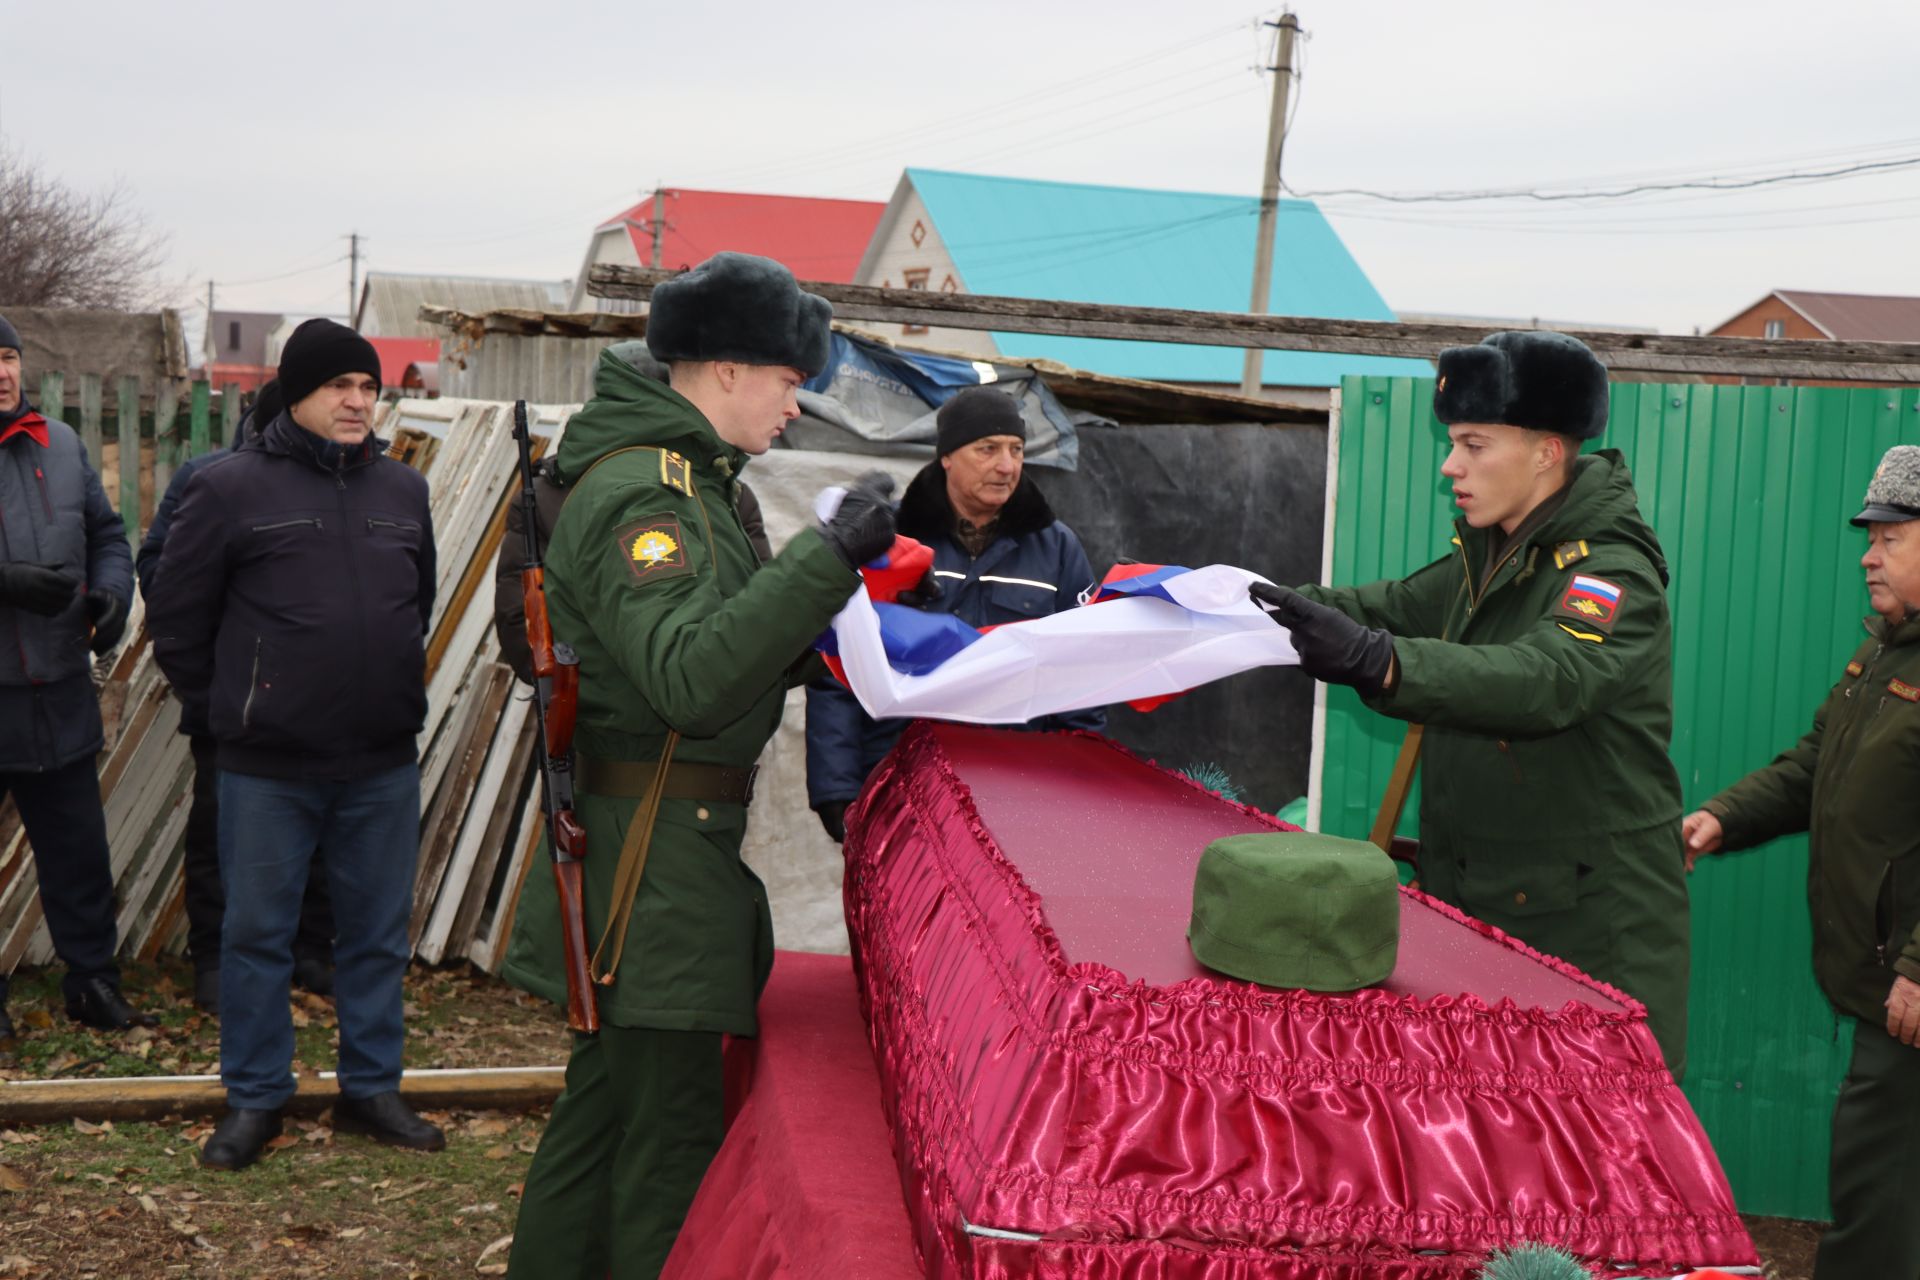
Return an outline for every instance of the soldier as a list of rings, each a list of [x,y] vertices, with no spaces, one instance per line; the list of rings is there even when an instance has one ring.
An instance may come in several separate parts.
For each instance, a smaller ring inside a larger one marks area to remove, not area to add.
[[[1671,636],[1663,552],[1640,512],[1628,467],[1618,450],[1578,453],[1607,424],[1606,369],[1578,340],[1548,331],[1496,333],[1477,345],[1442,352],[1433,408],[1453,443],[1443,468],[1461,514],[1450,554],[1403,580],[1346,588],[1253,586],[1291,633],[1304,671],[1318,679],[1351,685],[1380,713],[1425,726],[1427,757],[1420,812],[1420,880],[1425,891],[1625,991],[1646,1005],[1650,1026],[1676,1079],[1684,1069],[1690,925],[1679,834],[1680,787],[1667,752],[1672,722]]]
[[[1867,489],[1864,509],[1851,522],[1870,531],[1863,564],[1873,612],[1864,639],[1798,744],[1713,798],[1684,821],[1689,869],[1696,855],[1754,847],[1782,835],[1810,830],[1809,888],[1815,977],[1837,1012],[1855,1020],[1852,1056],[1833,1119],[1830,1190],[1834,1226],[1821,1239],[1813,1268],[1816,1280],[1920,1276],[1920,1219],[1911,1211],[1911,1192],[1920,1178],[1920,967],[1920,792],[1913,786],[1915,753],[1920,750],[1920,445],[1890,448]]]
[[[566,1081],[526,1180],[509,1274],[521,1277],[657,1276],[722,1135],[721,1036],[756,1034],[755,1004],[772,964],[771,922],[763,885],[739,857],[754,762],[773,733],[809,645],[858,586],[857,567],[888,549],[895,534],[884,475],[852,485],[830,522],[800,533],[762,567],[736,509],[741,468],[799,414],[795,391],[828,360],[830,307],[771,260],[725,252],[654,291],[647,344],[670,368],[670,386],[648,378],[622,358],[602,356],[593,400],[571,419],[557,455],[560,471],[574,479],[545,559],[553,633],[578,653],[577,809],[588,833],[584,896],[589,940],[598,939],[600,1033],[576,1036]],[[557,898],[548,876],[529,878],[503,974],[517,985],[560,1002],[565,998]],[[650,814],[640,800],[652,789],[662,796]]]

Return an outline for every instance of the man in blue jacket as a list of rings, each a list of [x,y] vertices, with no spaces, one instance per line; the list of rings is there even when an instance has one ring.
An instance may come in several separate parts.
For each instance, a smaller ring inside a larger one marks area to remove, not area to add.
[[[1023,621],[1072,608],[1096,581],[1086,554],[1073,530],[1057,519],[1032,479],[1023,475],[1026,427],[1015,399],[994,387],[973,387],[954,395],[937,413],[936,459],[916,475],[904,494],[895,520],[898,532],[933,548],[940,595],[922,606],[949,613],[976,627]],[[872,720],[847,688],[831,681],[808,687],[806,733],[809,802],[834,841],[844,840],[844,812],[905,727],[905,719]],[[1094,709],[1035,720],[1029,729],[1104,729],[1105,711]]]
[[[191,802],[184,840],[184,901],[188,923],[187,952],[194,969],[194,1004],[206,1013],[219,1015],[220,940],[225,900],[220,877],[218,849],[218,782],[217,745],[202,712],[183,705],[179,732],[188,736],[194,771]],[[322,860],[316,856],[310,870],[294,946],[293,982],[321,996],[332,993],[332,941],[334,926]],[[160,560],[175,509],[198,469],[226,455],[227,448],[189,458],[176,470],[154,512],[150,527],[134,559],[142,596],[150,603],[154,600]],[[261,390],[250,412],[237,424],[231,449],[248,448],[284,407],[277,381],[269,381]]]
[[[119,643],[132,599],[132,565],[125,532],[74,430],[35,411],[25,395],[20,336],[0,316],[0,655],[0,761],[0,794],[12,794],[34,856],[42,906],[56,953],[68,969],[62,983],[69,1017],[102,1030],[153,1025],[153,1019],[128,1005],[119,986],[113,880],[95,759],[104,746],[103,725],[91,676],[89,652],[104,653]],[[15,1029],[6,1011],[7,975],[0,971],[0,1042],[12,1039]]]
[[[242,1169],[282,1129],[282,1108],[294,1093],[289,988],[300,903],[316,847],[325,862],[337,919],[335,994],[340,1029],[339,1086],[332,1127],[400,1146],[437,1151],[445,1138],[401,1099],[402,999],[419,823],[418,735],[426,716],[424,641],[435,591],[435,560],[426,481],[417,471],[389,459],[370,429],[380,369],[372,344],[344,325],[313,319],[296,330],[283,351],[278,378],[287,407],[263,428],[257,444],[208,463],[190,481],[172,520],[158,570],[161,592],[147,614],[156,656],[186,707],[205,716],[217,743],[219,851],[227,901],[221,945],[222,1073],[229,1108],[200,1155],[209,1168]]]

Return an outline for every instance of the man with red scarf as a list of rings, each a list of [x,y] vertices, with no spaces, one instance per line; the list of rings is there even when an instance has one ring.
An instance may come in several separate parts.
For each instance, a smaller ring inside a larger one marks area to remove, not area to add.
[[[120,991],[112,875],[95,759],[104,744],[103,726],[90,673],[89,651],[102,654],[117,644],[125,629],[133,589],[132,556],[124,529],[72,428],[35,411],[25,393],[20,336],[0,316],[0,794],[12,795],[35,858],[41,902],[56,953],[67,967],[63,985],[68,1017],[103,1030],[153,1025],[154,1020],[130,1006]],[[15,1030],[5,1010],[8,977],[0,972],[0,1042],[11,1039]]]

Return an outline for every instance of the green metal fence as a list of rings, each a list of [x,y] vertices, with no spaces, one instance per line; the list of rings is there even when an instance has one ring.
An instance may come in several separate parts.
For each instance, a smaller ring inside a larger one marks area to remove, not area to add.
[[[1848,526],[1881,453],[1896,443],[1920,443],[1920,390],[1616,384],[1603,446],[1622,449],[1634,473],[1643,509],[1669,555],[1675,646],[1676,727],[1672,751],[1690,809],[1798,739],[1862,635],[1858,621],[1869,613],[1860,565],[1866,535]],[[1687,1091],[1747,1212],[1825,1218],[1829,1120],[1850,1040],[1813,983],[1805,896],[1806,842],[1793,837],[1744,854],[1706,861],[1692,878],[1693,963]],[[1431,416],[1431,379],[1349,379],[1345,381],[1330,452],[1330,581],[1343,584],[1400,576],[1443,555],[1454,513],[1440,472],[1445,431]],[[1356,837],[1367,835],[1404,727],[1366,710],[1348,689],[1329,689],[1317,781],[1320,829]],[[1412,803],[1400,829],[1418,834]]]

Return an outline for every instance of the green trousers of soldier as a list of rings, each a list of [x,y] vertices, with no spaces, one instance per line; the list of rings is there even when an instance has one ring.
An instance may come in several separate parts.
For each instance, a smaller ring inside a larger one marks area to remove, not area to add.
[[[597,1036],[575,1035],[564,1084],[525,1181],[507,1275],[514,1280],[649,1280],[660,1274],[704,1174],[724,1136],[722,1037],[715,1033],[604,1026]]]
[[[1814,1280],[1916,1280],[1920,1275],[1920,1163],[1920,1048],[1907,1046],[1887,1034],[1883,1023],[1857,1022],[1852,1057],[1834,1112],[1829,1196],[1835,1221],[1821,1240],[1815,1257]]]

